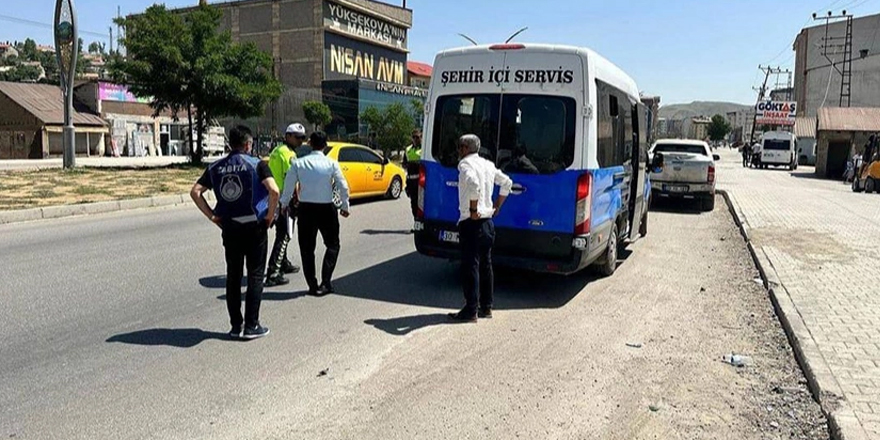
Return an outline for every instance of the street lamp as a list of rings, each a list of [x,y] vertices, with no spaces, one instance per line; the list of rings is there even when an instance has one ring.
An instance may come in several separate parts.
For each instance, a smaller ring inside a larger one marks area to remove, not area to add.
[[[63,165],[65,169],[71,169],[75,167],[75,131],[72,120],[73,114],[73,92],[76,67],[79,54],[78,29],[73,0],[57,0],[56,4],[54,26],[55,51],[59,67],[60,85],[63,94],[64,104],[63,151]]]

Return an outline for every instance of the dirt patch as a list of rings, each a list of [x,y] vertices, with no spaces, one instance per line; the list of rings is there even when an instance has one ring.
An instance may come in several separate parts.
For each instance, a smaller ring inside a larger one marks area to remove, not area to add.
[[[756,228],[750,230],[751,239],[755,242],[773,246],[783,251],[804,264],[811,266],[832,262],[840,262],[850,259],[852,255],[858,255],[857,251],[836,240],[832,234],[822,233],[807,229]]]
[[[189,166],[171,166],[173,167],[127,169],[105,168],[84,168],[68,171],[57,169],[33,171],[17,171],[0,172],[0,211],[117,200],[147,197],[157,195],[186,193],[202,173],[204,168]]]
[[[766,291],[753,281],[759,274],[728,211],[719,206],[713,213],[667,210],[651,213],[649,235],[622,254],[626,259],[612,277],[601,279],[584,273],[561,279],[500,270],[496,279],[496,303],[500,309],[493,320],[472,326],[413,331],[366,379],[337,377],[343,388],[357,391],[343,396],[320,418],[313,418],[290,431],[328,432],[327,438],[410,438],[405,434],[428,433],[424,438],[693,439],[829,439],[826,421],[818,404],[813,400]],[[745,366],[737,367],[723,361],[730,353],[749,357]],[[579,282],[585,287],[569,300],[564,299]],[[549,307],[522,306],[522,302],[540,303],[544,297]]]

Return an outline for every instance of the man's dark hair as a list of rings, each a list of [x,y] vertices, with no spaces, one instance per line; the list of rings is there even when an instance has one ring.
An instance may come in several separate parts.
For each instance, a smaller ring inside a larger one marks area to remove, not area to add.
[[[252,134],[251,130],[247,126],[240,125],[231,129],[229,135],[229,139],[230,147],[234,149],[239,150],[244,148],[247,142],[252,140]]]
[[[327,134],[321,131],[317,131],[312,133],[309,139],[309,143],[314,150],[324,150],[327,146]]]

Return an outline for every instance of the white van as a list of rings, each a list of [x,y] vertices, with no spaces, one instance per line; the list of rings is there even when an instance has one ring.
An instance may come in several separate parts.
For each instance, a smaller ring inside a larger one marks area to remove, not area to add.
[[[420,167],[415,243],[419,253],[440,258],[458,258],[458,139],[465,134],[475,134],[483,141],[481,155],[492,161],[515,181],[513,191],[495,221],[497,233],[493,259],[501,265],[543,272],[570,274],[594,263],[608,276],[616,267],[618,250],[626,239],[647,233],[647,198],[650,193],[647,170],[647,108],[641,103],[637,84],[617,66],[587,48],[534,44],[500,44],[447,50],[437,55],[425,111],[424,139]]]
[[[761,140],[761,153],[760,164],[761,168],[766,168],[771,165],[775,167],[782,166],[787,167],[791,170],[797,169],[798,163],[798,157],[797,138],[793,133],[781,131],[771,131],[763,133]]]

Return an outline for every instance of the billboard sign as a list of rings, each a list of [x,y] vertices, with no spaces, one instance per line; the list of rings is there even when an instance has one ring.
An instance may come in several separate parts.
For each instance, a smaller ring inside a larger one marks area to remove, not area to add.
[[[757,104],[756,109],[756,125],[794,126],[796,118],[797,104],[793,101],[765,101]]]
[[[137,97],[130,92],[126,86],[122,85],[104,82],[100,82],[98,88],[99,99],[103,101],[110,101],[127,102],[148,104],[152,102],[152,98],[141,98]]]
[[[351,9],[336,3],[325,1],[323,5],[323,15],[325,28],[374,43],[386,46],[402,51],[407,49],[407,29],[389,22]]]
[[[324,66],[324,80],[331,80],[360,78],[395,84],[405,84],[406,72],[406,54],[353,40],[325,31]]]

